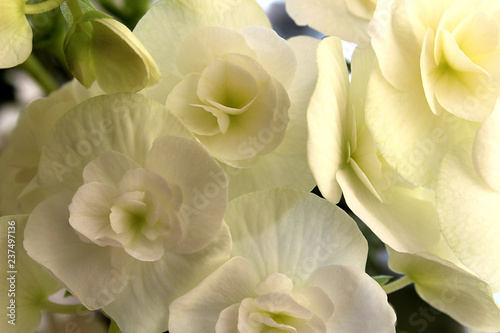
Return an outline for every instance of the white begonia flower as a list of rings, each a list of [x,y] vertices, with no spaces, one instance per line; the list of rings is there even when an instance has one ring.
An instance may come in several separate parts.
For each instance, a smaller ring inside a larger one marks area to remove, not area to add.
[[[91,11],[82,15],[73,25],[67,33],[64,43],[64,52],[68,67],[78,81],[88,88],[96,81],[102,89],[108,93],[129,92],[137,92],[147,87],[155,85],[159,82],[161,75],[152,57],[131,31],[123,24],[98,11]]]
[[[231,246],[229,231],[222,221],[227,205],[227,180],[218,164],[198,142],[182,136],[190,136],[186,128],[161,105],[138,94],[118,94],[92,98],[69,111],[58,121],[43,149],[38,170],[38,181],[47,199],[41,202],[31,214],[26,228],[24,245],[29,255],[55,275],[83,305],[92,310],[101,308],[116,321],[122,332],[157,332],[166,330],[169,303],[189,290],[228,259]]]
[[[300,37],[285,41],[270,29],[270,24],[264,13],[255,1],[245,0],[226,0],[204,1],[163,1],[156,4],[139,22],[134,32],[154,57],[162,73],[162,80],[158,86],[143,92],[161,103],[166,102],[166,107],[183,121],[199,141],[205,145],[212,155],[220,161],[230,178],[230,198],[251,191],[273,187],[296,187],[309,190],[315,185],[306,163],[306,135],[305,116],[308,101],[313,90],[317,72],[314,56],[316,47],[319,41],[308,37]]]
[[[370,43],[370,38],[368,32],[368,25],[374,13],[377,4],[377,0],[317,0],[313,1],[307,0],[285,0],[286,8],[288,13],[295,21],[299,25],[307,25],[328,36],[336,36],[344,40],[353,42],[359,45],[364,45]]]
[[[395,313],[387,302],[387,297],[380,286],[364,272],[367,250],[367,244],[353,220],[339,208],[312,194],[294,190],[268,190],[244,195],[231,201],[225,218],[230,228],[233,241],[232,259],[208,277],[195,288],[172,303],[170,308],[169,331],[173,333],[210,332],[362,332],[395,332]]]
[[[491,284],[495,292],[500,292],[500,264],[498,259],[500,255],[500,226],[498,222],[500,218],[500,189],[499,185],[500,173],[499,157],[500,153],[500,102],[498,102],[493,113],[487,118],[478,130],[474,142],[465,142],[458,145],[444,158],[439,172],[436,190],[436,204],[441,229],[444,237],[459,259],[468,267],[484,280]]]
[[[0,186],[0,215],[7,215],[23,213],[28,214],[39,203],[40,195],[38,189],[36,176],[42,148],[47,140],[57,121],[69,110],[78,104],[90,98],[104,93],[95,85],[87,90],[75,80],[65,84],[61,88],[44,98],[37,99],[29,104],[26,109],[22,111],[15,129],[9,138],[9,144],[0,157],[0,170],[4,178]]]
[[[406,178],[417,185],[433,188],[440,162],[449,149],[468,136],[473,136],[477,127],[476,122],[483,122],[492,111],[500,90],[500,3],[493,1],[477,1],[457,0],[431,1],[380,0],[371,23],[370,32],[380,68],[374,70],[369,87],[367,102],[367,122],[382,153],[388,162]]]
[[[352,64],[352,83],[349,84],[348,74],[343,55],[341,41],[334,36],[323,40],[318,49],[319,79],[308,110],[308,125],[309,129],[308,152],[309,164],[321,192],[326,199],[333,203],[337,203],[343,194],[350,209],[367,224],[380,239],[399,251],[418,252],[424,251],[438,241],[440,236],[433,199],[433,193],[421,188],[415,188],[401,178],[387,163],[381,156],[364,121],[364,101],[370,68],[375,61],[373,51],[368,48],[358,48],[354,54]]]
[[[25,5],[25,0],[0,0],[0,45],[3,45],[0,49],[0,68],[8,68],[16,66],[25,61],[31,53],[32,47],[32,39],[33,35],[31,27],[25,15],[24,9]]]
[[[50,295],[62,288],[59,282],[49,273],[30,258],[28,256],[23,248],[23,236],[28,215],[11,215],[0,217],[0,247],[5,256],[1,262],[2,276],[0,283],[1,292],[0,299],[5,314],[0,323],[1,332],[17,332],[34,332],[40,323],[42,311]]]
[[[481,332],[500,332],[500,306],[495,301],[491,286],[463,265],[456,257],[443,239],[432,251],[424,253],[417,253],[413,254],[397,252],[389,248],[389,267],[394,271],[406,275],[415,285],[416,291],[421,298],[437,309],[449,315],[463,325]]]

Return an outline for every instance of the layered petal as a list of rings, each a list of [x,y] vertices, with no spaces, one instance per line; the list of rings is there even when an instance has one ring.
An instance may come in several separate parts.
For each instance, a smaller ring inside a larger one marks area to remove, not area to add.
[[[495,302],[491,287],[485,282],[474,274],[449,261],[430,253],[422,253],[412,254],[400,253],[390,250],[389,267],[394,271],[405,274],[414,282],[416,290],[420,297],[436,308],[449,315],[462,324],[466,326],[482,332],[497,332],[500,328],[500,307]]]
[[[202,250],[188,254],[182,254],[171,252],[166,253],[162,260],[153,263],[141,264],[134,264],[130,267],[128,284],[112,304],[105,306],[103,310],[115,320],[123,333],[143,332],[162,332],[168,329],[172,332],[176,332],[169,321],[174,315],[169,315],[169,305],[176,299],[191,290],[207,276],[214,271],[228,260],[231,247],[231,239],[228,228],[224,226],[218,235]],[[200,311],[197,321],[202,321],[202,312]],[[175,311],[173,304],[170,311]],[[179,332],[188,332],[181,329]],[[135,306],[139,303],[143,306]],[[249,274],[246,270],[245,275]],[[203,331],[209,328],[205,327]]]
[[[498,240],[500,233],[500,226],[497,222],[500,218],[498,207],[500,203],[500,193],[494,190],[486,184],[475,174],[471,156],[471,148],[469,144],[464,143],[456,146],[444,159],[439,174],[436,190],[436,206],[441,230],[444,237],[461,262],[476,273],[479,277],[491,284],[495,292],[500,291],[500,272],[498,260],[500,256],[500,247]]]
[[[186,136],[191,136],[180,121],[166,111],[163,106],[138,94],[115,94],[117,95],[101,96],[89,100],[79,105],[63,116],[55,127],[42,152],[40,161],[38,178],[43,189],[48,193],[55,193],[65,190],[73,192],[83,183],[83,168],[91,161],[103,153],[112,150],[122,153],[130,157],[142,166],[154,140],[160,136],[167,134]]]
[[[394,311],[387,301],[387,296],[377,283],[362,270],[355,267],[334,265],[318,269],[307,281],[305,286],[312,286],[319,287],[332,300],[335,307],[335,311],[334,315],[327,324],[328,332],[347,332],[360,333],[369,331],[380,332],[395,332],[396,315]]]
[[[333,1],[319,0],[315,1],[293,0],[286,0],[286,6],[287,10],[291,17],[300,25],[308,25],[326,35],[333,36],[337,36],[344,40],[360,44],[366,44],[369,42],[368,29],[368,24],[375,10],[377,0],[345,0]]]
[[[265,278],[269,273],[281,273],[294,278],[295,284],[299,286],[319,267],[335,264],[342,265],[350,265],[364,269],[366,257],[366,243],[352,219],[346,214],[335,206],[313,195],[294,190],[268,190],[245,195],[231,201],[228,208],[225,219],[230,228],[234,243],[232,252],[233,256],[241,255],[249,259],[255,267],[261,278]]]
[[[53,196],[39,204],[30,216],[25,232],[24,247],[31,258],[45,267],[55,276],[64,283],[65,287],[89,309],[98,309],[114,300],[127,283],[126,265],[130,262],[119,260],[122,250],[111,247],[102,247],[82,240],[68,222],[69,216],[68,206],[72,198],[66,194]]]

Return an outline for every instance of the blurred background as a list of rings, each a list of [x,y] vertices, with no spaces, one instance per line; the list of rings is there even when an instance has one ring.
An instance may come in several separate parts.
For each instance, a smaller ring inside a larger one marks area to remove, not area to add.
[[[33,57],[26,63],[12,69],[0,69],[0,153],[8,143],[9,134],[15,125],[20,111],[32,100],[47,94],[72,78],[66,68],[62,51],[62,44],[66,27],[66,23],[58,9],[44,14],[29,17],[34,32]],[[441,313],[420,299],[411,285],[401,290],[389,295],[389,301],[395,309],[398,316],[397,333],[460,333],[468,331],[445,314]],[[286,13],[284,0],[257,0],[268,15],[276,32],[285,39],[298,35],[307,35],[319,38],[325,37],[309,27],[297,26]],[[92,0],[96,6],[115,17],[132,29],[151,4],[151,0]],[[367,269],[369,275],[396,275],[387,268],[387,254],[383,245],[377,238],[361,221],[357,220],[370,245],[370,251]],[[67,332],[68,319],[60,316],[44,317],[45,332]],[[344,54],[348,65],[355,45],[347,42],[344,45]],[[101,332],[95,327],[89,326],[80,332]],[[53,79],[48,81],[39,73],[48,72]],[[340,202],[339,206],[350,212],[344,202]],[[79,324],[75,328],[84,328]],[[72,328],[71,332],[78,332]],[[316,188],[315,192],[320,195]]]

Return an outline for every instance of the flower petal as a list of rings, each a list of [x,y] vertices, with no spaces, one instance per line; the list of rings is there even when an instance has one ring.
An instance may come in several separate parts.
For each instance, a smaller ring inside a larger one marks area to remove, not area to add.
[[[446,313],[465,326],[484,332],[496,332],[500,330],[500,308],[494,301],[491,287],[477,276],[462,269],[450,262],[432,254],[426,253],[409,254],[399,253],[389,249],[389,267],[396,272],[406,274],[415,284],[416,290],[420,297],[439,310]]]
[[[182,190],[182,204],[180,215],[182,226],[182,236],[174,251],[185,253],[196,251],[201,249],[219,233],[227,206],[227,180],[223,170],[217,163],[198,142],[186,138],[171,136],[167,136],[156,139],[145,161],[146,167],[161,175],[164,179],[177,185]]]
[[[324,34],[331,36],[339,36],[341,39],[350,41],[359,44],[365,44],[369,42],[368,29],[368,23],[375,9],[376,1],[364,0],[343,0],[333,1],[321,0],[312,2],[303,0],[286,0],[286,9],[295,22],[300,25],[308,25]]]
[[[10,1],[4,0],[0,2],[0,38],[2,46],[0,50],[0,68],[8,68],[16,66],[26,60],[31,53],[32,49],[32,37],[33,35],[31,27],[24,13],[24,0],[18,0]]]
[[[244,299],[248,297],[257,297],[254,288],[260,281],[259,277],[252,266],[249,261],[242,257],[235,257],[231,259],[189,292],[173,302],[170,308],[170,313],[169,328],[171,332],[175,332],[196,333],[200,332],[215,333],[217,324],[217,332],[219,332],[219,327],[229,332],[234,332],[236,328],[238,315],[238,310],[230,312],[237,316],[231,320],[228,313],[224,313],[225,309],[236,303],[240,303]]]
[[[128,284],[113,302],[102,309],[115,320],[123,333],[148,332],[162,332],[168,330],[175,331],[171,322],[177,315],[169,315],[169,306],[176,299],[191,290],[210,274],[228,260],[231,246],[231,239],[228,228],[225,224],[218,236],[202,250],[188,254],[179,254],[167,251],[161,261],[150,263],[137,263],[130,268],[130,274]],[[202,321],[202,311],[196,313],[196,320],[191,320],[191,324]],[[238,272],[238,275],[248,277],[251,273],[246,270]],[[202,330],[196,330],[192,332],[208,332],[209,326],[204,326]],[[206,309],[208,299],[204,298],[201,306]],[[213,297],[223,296],[214,292]],[[172,304],[172,312],[177,308]],[[182,329],[178,332],[188,332]],[[194,305],[190,302],[189,307]],[[183,309],[181,315],[185,314]]]
[[[496,292],[500,291],[500,246],[498,240],[500,236],[500,212],[498,208],[500,204],[500,192],[495,191],[481,181],[475,174],[472,163],[470,146],[464,143],[456,146],[444,159],[440,170],[436,190],[436,205],[442,234],[461,262],[476,273],[484,280],[490,283]]]
[[[500,112],[500,101],[498,101],[493,112],[485,121],[477,131],[474,141],[472,155],[474,169],[480,178],[493,189],[498,192],[500,192]]]
[[[237,30],[245,26],[256,25],[271,27],[269,21],[261,7],[255,1],[247,0],[225,0],[177,1],[162,1],[154,5],[138,23],[134,31],[136,35],[156,61],[161,71],[166,74],[177,74],[176,61],[180,46],[188,35],[202,27],[213,26],[222,26]]]
[[[40,160],[38,177],[42,188],[49,193],[57,193],[65,190],[73,192],[83,183],[82,174],[85,166],[103,153],[112,150],[125,154],[140,165],[144,163],[146,156],[156,138],[166,134],[179,135],[191,137],[188,131],[176,117],[167,112],[163,106],[138,94],[116,94],[96,97],[83,102],[63,116],[56,125],[42,152]]]
[[[115,251],[121,252],[122,250],[109,247],[103,247],[90,243],[83,242],[68,222],[69,215],[68,208],[71,198],[66,194],[53,196],[39,204],[31,214],[26,227],[24,245],[30,257],[45,267],[61,281],[73,295],[77,298],[89,309],[98,309],[114,300],[126,284],[126,262],[118,263],[115,259]]]
[[[272,273],[281,273],[298,280],[293,282],[298,287],[319,267],[333,264],[350,265],[364,269],[367,248],[366,242],[352,219],[336,206],[314,195],[295,190],[270,190],[243,195],[231,201],[225,219],[230,228],[233,239],[233,256],[243,255],[254,265],[262,280]]]
[[[331,37],[322,41],[318,48],[318,61],[319,73],[318,82],[310,102],[307,117],[309,134],[308,143],[308,160],[313,174],[324,197],[334,203],[339,202],[342,192],[335,178],[336,171],[347,161],[347,117],[346,112],[348,93],[348,74],[343,55],[341,41],[335,37]]]
[[[430,110],[423,92],[414,90],[404,91],[398,90],[389,84],[383,77],[379,69],[375,69],[372,73],[368,87],[366,103],[366,122],[372,133],[376,144],[385,159],[394,168],[405,178],[416,185],[433,188],[441,160],[450,148],[465,138],[474,136],[478,124],[455,117],[445,111],[438,117]]]
[[[387,301],[387,296],[379,284],[364,272],[365,271],[356,267],[333,265],[318,269],[306,282],[306,286],[313,286],[321,288],[330,298],[335,306],[335,312],[333,317],[327,323],[328,332],[350,332],[354,333],[377,332],[395,332],[395,328],[396,316],[392,308]]]

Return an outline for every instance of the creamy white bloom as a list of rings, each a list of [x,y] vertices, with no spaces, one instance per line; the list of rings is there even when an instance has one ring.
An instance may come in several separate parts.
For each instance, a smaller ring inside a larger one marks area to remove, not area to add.
[[[2,46],[0,49],[0,68],[8,68],[16,66],[26,60],[31,53],[32,47],[32,37],[33,35],[31,27],[24,13],[25,4],[25,0],[0,0],[0,43]]]
[[[165,331],[170,302],[191,288],[228,259],[231,243],[229,233],[222,220],[227,206],[227,181],[221,168],[200,143],[188,138],[189,133],[179,121],[168,113],[163,106],[138,94],[119,94],[92,98],[66,113],[56,124],[42,151],[37,178],[41,188],[46,197],[32,212],[26,228],[24,245],[30,256],[53,273],[77,299],[89,309],[102,309],[115,320],[123,332],[152,331]]]
[[[464,0],[425,1],[380,0],[370,27],[373,47],[377,56],[378,64],[372,75],[368,90],[366,120],[385,159],[406,178],[416,185],[434,188],[440,162],[449,149],[467,137],[473,136],[479,122],[483,122],[492,111],[500,90],[500,34],[499,3],[494,1],[482,1],[472,2]]]
[[[324,40],[318,49],[319,79],[308,110],[308,123],[309,131],[308,150],[309,164],[322,194],[332,203],[337,203],[343,194],[350,209],[366,223],[385,243],[401,251],[424,251],[439,240],[439,229],[434,204],[433,193],[421,188],[416,188],[407,182],[389,166],[380,154],[364,121],[364,115],[366,88],[370,71],[375,60],[373,52],[368,48],[358,48],[354,54],[352,64],[352,83],[350,84],[339,38],[332,37]]]
[[[189,292],[172,303],[170,310],[169,331],[173,333],[182,332],[260,332],[275,331],[298,332],[364,332],[371,330],[378,332],[394,332],[395,315],[381,287],[364,272],[367,246],[354,221],[337,207],[311,194],[292,190],[271,190],[244,195],[231,201],[225,218],[230,227],[234,243],[232,252],[233,258]]]
[[[230,197],[254,190],[285,186],[309,189],[315,185],[306,165],[306,137],[305,116],[308,100],[312,92],[317,73],[314,57],[317,40],[305,36],[287,41],[280,38],[270,27],[269,22],[256,2],[247,0],[229,1],[204,1],[162,1],[157,4],[141,19],[134,32],[156,60],[163,76],[159,86],[143,91],[146,95],[166,103],[166,107],[183,121],[193,134],[222,163],[230,179]]]
[[[370,43],[370,37],[368,33],[368,25],[374,13],[377,4],[377,0],[316,0],[312,1],[308,0],[285,0],[286,8],[291,17],[300,25],[307,25],[328,36],[336,36],[342,39],[362,45]]]

